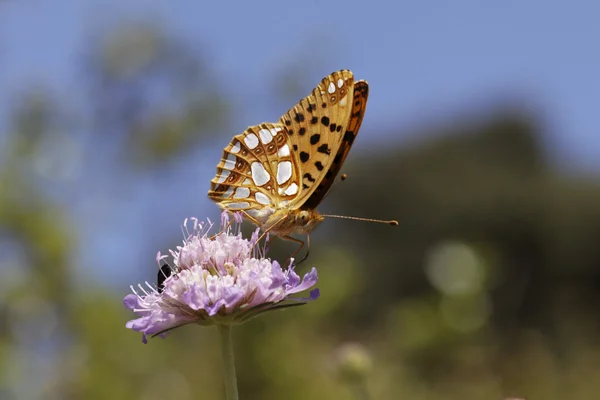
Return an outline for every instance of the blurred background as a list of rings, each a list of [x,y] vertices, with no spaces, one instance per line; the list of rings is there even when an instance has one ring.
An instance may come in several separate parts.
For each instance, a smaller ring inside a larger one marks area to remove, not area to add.
[[[303,267],[317,266],[322,297],[309,305],[256,319],[234,331],[240,391],[244,399],[356,399],[368,392],[371,399],[595,399],[600,391],[600,246],[600,138],[598,134],[600,5],[591,1],[422,2],[354,1],[151,2],[139,0],[3,0],[0,11],[0,399],[223,399],[216,331],[191,325],[143,346],[140,335],[124,328],[133,315],[121,305],[130,285],[157,279],[156,253],[180,244],[183,218],[218,218],[218,210],[205,196],[223,147],[249,125],[275,120],[330,72],[347,67],[371,85],[366,118],[343,171],[350,177],[335,188],[319,209],[328,213],[399,220],[399,227],[328,219],[312,234],[311,256]],[[274,257],[285,258],[295,244],[273,241]],[[360,364],[353,375],[338,363],[345,359]]]

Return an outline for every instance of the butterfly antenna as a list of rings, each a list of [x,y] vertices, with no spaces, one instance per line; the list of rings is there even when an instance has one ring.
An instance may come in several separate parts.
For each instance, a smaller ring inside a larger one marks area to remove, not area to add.
[[[361,221],[379,223],[383,223],[392,226],[397,226],[399,225],[398,221],[394,220],[383,220],[367,218],[355,217],[350,216],[334,215],[322,215],[323,217],[344,219]]]
[[[395,220],[382,220],[366,218],[346,216],[336,215],[321,215],[324,217],[355,220],[360,221],[380,223],[384,223],[393,226],[398,226],[398,222]],[[332,186],[339,182],[341,183],[347,179],[347,174],[343,173],[340,177],[339,181],[335,182]],[[329,190],[325,197],[326,198],[332,190]]]

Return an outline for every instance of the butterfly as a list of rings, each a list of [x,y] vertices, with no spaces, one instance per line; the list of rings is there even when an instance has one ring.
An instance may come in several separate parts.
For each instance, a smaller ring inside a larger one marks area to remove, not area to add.
[[[266,232],[270,232],[285,239],[303,244],[305,243],[290,236],[294,234],[309,234],[325,217],[316,210],[335,180],[357,135],[365,113],[369,90],[367,82],[363,80],[355,81],[352,72],[348,70],[341,70],[324,77],[310,95],[302,99],[275,123],[264,123],[248,127],[243,133],[236,135],[224,150],[207,196],[222,208],[233,212],[238,211]],[[392,224],[396,221],[378,221]]]

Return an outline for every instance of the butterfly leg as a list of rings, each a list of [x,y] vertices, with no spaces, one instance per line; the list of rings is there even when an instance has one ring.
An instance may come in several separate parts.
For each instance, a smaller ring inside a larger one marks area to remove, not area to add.
[[[241,213],[245,215],[244,216],[252,222],[257,226],[260,227],[261,225],[261,223],[253,217],[250,215],[244,210],[240,210]]]
[[[290,256],[290,258],[294,258],[300,251],[304,246],[305,244],[306,243],[301,240],[297,239],[290,236],[283,236],[282,239],[295,242],[300,244],[300,245],[296,251]],[[308,247],[307,251],[305,255],[300,261],[295,263],[295,265],[298,265],[307,259],[310,251],[310,235],[307,235],[307,239]]]

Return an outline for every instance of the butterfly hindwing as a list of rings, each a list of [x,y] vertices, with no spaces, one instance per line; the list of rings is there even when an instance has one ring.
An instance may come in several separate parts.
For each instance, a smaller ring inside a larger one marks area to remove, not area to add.
[[[217,173],[211,182],[209,197],[215,201],[223,208],[231,210],[247,210],[250,215],[254,216],[255,212],[266,207],[275,208],[297,197],[299,185],[299,178],[297,161],[292,153],[289,142],[289,138],[286,127],[279,124],[264,123],[259,125],[247,128],[242,134],[235,136],[229,145],[224,149],[221,161],[217,167]]]

